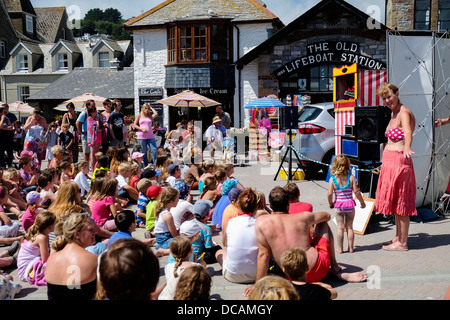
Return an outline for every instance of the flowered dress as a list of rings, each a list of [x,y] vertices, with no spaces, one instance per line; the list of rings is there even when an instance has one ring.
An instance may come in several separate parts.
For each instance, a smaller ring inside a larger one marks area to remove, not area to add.
[[[38,159],[41,160],[45,158],[46,149],[47,143],[45,137],[45,130],[43,126],[39,125],[34,125],[27,130],[25,139],[24,144],[24,150],[30,151],[34,154],[38,154]]]

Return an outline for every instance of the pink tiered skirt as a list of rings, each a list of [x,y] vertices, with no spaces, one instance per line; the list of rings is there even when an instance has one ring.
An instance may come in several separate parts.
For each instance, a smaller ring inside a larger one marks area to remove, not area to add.
[[[404,158],[403,152],[385,150],[383,153],[383,161],[377,187],[376,198],[374,210],[383,214],[396,214],[402,216],[416,216],[417,212],[415,204],[416,196],[416,182],[412,158]]]

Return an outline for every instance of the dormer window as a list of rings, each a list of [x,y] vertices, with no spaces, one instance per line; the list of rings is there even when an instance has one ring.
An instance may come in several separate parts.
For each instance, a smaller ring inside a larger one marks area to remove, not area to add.
[[[34,26],[33,17],[28,15],[26,17],[26,31],[31,34],[35,33],[34,32]]]
[[[29,68],[28,63],[28,55],[26,54],[19,54],[16,59],[17,59],[17,72],[28,72]]]
[[[108,52],[100,52],[99,55],[99,67],[102,68],[109,68],[109,66],[110,56]]]
[[[60,53],[56,55],[56,62],[57,70],[60,71],[67,71],[69,66],[68,56],[67,53]]]

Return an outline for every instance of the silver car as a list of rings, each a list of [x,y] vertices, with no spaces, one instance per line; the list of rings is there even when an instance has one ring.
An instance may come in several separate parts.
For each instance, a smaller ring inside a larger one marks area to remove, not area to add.
[[[313,104],[306,106],[299,112],[298,123],[298,130],[292,129],[292,146],[297,152],[306,175],[310,177],[322,170],[322,177],[326,177],[328,170],[328,166],[323,164],[330,164],[331,159],[335,152],[335,125],[334,102],[323,102],[325,103]],[[286,130],[287,136],[285,143],[282,149],[282,157],[286,154],[285,161],[289,161],[290,156],[290,152],[286,152],[289,142],[289,130]],[[297,169],[297,159],[294,153],[292,155],[292,167]]]

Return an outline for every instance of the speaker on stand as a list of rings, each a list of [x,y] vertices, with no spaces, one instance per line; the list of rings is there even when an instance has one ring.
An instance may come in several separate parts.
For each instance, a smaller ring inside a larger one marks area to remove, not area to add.
[[[387,142],[387,139],[384,134],[391,117],[391,111],[389,108],[382,106],[365,106],[361,107],[355,107],[355,125],[354,130],[358,151],[358,156],[355,162],[359,162],[359,167],[370,170],[374,169],[380,165],[381,144]],[[370,197],[375,198],[375,191],[378,178],[374,179],[374,173],[362,174],[359,184],[363,186],[368,184],[370,187]]]

